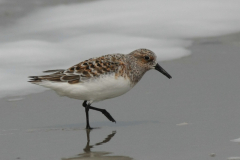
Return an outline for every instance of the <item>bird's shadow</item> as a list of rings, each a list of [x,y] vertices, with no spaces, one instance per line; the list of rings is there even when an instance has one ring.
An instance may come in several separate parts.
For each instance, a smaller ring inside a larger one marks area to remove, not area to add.
[[[114,160],[119,160],[117,159],[126,160],[132,160],[133,158],[125,156],[112,156],[108,155],[113,153],[112,152],[94,151],[92,151],[90,150],[96,146],[102,145],[109,142],[115,135],[116,133],[116,131],[112,131],[112,133],[108,135],[107,135],[105,139],[99,142],[94,144],[95,145],[90,145],[90,132],[94,131],[92,130],[86,130],[87,143],[86,144],[85,148],[83,148],[83,150],[84,152],[79,154],[76,156],[68,158],[62,158],[62,160],[72,160],[89,159],[97,159]]]

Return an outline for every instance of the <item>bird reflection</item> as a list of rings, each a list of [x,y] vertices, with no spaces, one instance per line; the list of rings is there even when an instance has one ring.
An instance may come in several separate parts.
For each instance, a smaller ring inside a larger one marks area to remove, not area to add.
[[[78,154],[79,155],[71,158],[64,158],[61,160],[82,160],[86,159],[97,160],[103,160],[101,159],[108,160],[132,160],[134,159],[129,157],[123,156],[110,156],[108,155],[113,153],[109,152],[92,152],[91,149],[95,146],[103,145],[103,144],[108,142],[113,138],[116,133],[116,131],[114,131],[105,138],[104,140],[93,145],[90,145],[90,132],[93,130],[86,130],[87,139],[87,143],[84,149],[83,148],[84,153]]]

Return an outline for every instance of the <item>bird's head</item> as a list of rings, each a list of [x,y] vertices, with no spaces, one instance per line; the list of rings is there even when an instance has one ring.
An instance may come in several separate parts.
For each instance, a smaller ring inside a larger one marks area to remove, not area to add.
[[[154,69],[155,69],[163,74],[170,79],[172,78],[171,75],[166,72],[157,62],[157,57],[155,53],[150,50],[146,49],[137,49],[130,53],[130,55],[134,57],[136,59],[136,63],[140,66],[141,66],[147,70]]]

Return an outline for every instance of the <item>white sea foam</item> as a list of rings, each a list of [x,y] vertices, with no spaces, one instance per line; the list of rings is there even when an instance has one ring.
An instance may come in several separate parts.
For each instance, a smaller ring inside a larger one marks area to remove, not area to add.
[[[236,139],[230,141],[235,142],[236,142],[240,143],[240,138]]]
[[[66,5],[44,8],[34,12],[21,19],[19,19],[15,25],[5,30],[0,31],[1,35],[0,40],[0,56],[1,73],[0,96],[24,94],[34,92],[41,88],[27,83],[27,76],[32,75],[40,75],[42,70],[53,69],[59,69],[68,67],[90,57],[113,53],[128,53],[137,48],[149,48],[157,54],[159,60],[169,60],[178,58],[189,55],[190,51],[186,48],[190,46],[192,38],[223,35],[240,31],[240,0],[203,0],[199,1],[187,0],[178,1],[176,0],[150,0],[146,1],[142,0],[123,0],[121,1],[106,0],[94,2]]]

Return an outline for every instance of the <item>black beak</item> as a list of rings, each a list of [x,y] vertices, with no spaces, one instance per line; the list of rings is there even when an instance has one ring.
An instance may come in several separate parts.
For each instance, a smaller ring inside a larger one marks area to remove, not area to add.
[[[157,62],[157,65],[155,67],[156,70],[160,72],[164,75],[170,79],[172,78],[171,75],[169,75]]]

